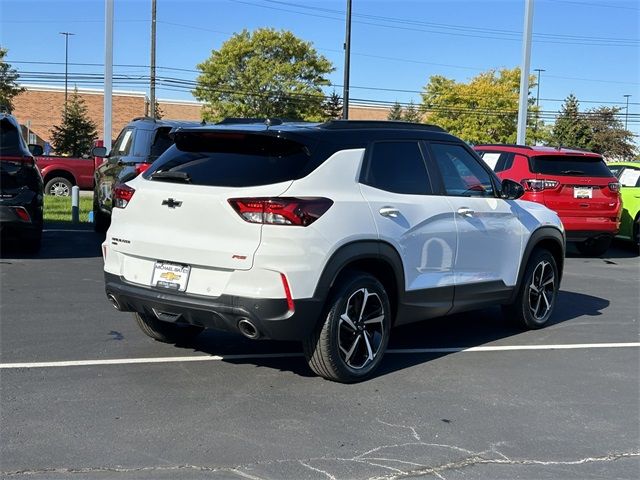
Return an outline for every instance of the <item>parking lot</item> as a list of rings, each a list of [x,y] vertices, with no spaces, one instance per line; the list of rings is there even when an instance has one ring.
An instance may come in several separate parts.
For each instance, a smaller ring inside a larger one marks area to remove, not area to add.
[[[511,326],[496,308],[425,322],[394,331],[380,372],[371,380],[355,385],[335,384],[311,375],[296,343],[252,342],[239,336],[207,332],[190,345],[168,345],[155,342],[138,330],[130,315],[116,312],[104,298],[100,237],[84,227],[50,227],[45,230],[44,247],[36,258],[7,249],[1,261],[0,477],[6,478],[89,479],[114,478],[317,479],[422,478],[426,479],[513,478],[537,479],[636,478],[640,469],[640,426],[639,261],[633,248],[617,242],[603,258],[584,258],[569,250],[559,302],[550,326],[542,330],[523,332]]]

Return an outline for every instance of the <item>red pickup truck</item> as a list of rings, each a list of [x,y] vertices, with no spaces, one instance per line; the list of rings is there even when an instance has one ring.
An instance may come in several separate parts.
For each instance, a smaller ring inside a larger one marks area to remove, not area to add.
[[[98,157],[77,158],[58,156],[35,156],[36,164],[42,175],[45,185],[44,191],[46,195],[67,196],[71,195],[71,189],[75,184],[81,189],[93,189],[94,183],[94,170],[105,160]]]

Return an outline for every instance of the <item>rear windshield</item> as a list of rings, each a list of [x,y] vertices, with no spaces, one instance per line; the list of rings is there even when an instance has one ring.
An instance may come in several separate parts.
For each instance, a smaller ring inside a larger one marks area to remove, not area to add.
[[[13,124],[7,120],[0,120],[0,155],[5,156],[23,156],[24,152],[20,134]]]
[[[144,177],[151,180],[187,183],[198,185],[229,187],[247,187],[271,184],[298,179],[308,172],[307,168],[312,158],[306,146],[293,141],[272,136],[245,134],[220,134],[208,132],[195,135],[183,133],[176,135],[176,142],[180,147],[172,146],[145,172]]]
[[[552,175],[603,177],[611,177],[612,174],[601,157],[583,156],[556,155],[554,156],[537,156],[531,157],[531,167],[533,172]]]

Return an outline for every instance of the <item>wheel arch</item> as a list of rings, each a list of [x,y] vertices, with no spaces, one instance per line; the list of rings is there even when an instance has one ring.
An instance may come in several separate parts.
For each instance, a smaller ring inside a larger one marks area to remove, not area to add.
[[[44,176],[43,180],[45,184],[52,179],[57,177],[61,177],[66,179],[70,181],[73,185],[77,185],[75,177],[69,170],[61,169],[52,169],[44,172]]]
[[[325,301],[334,285],[344,273],[350,270],[355,270],[371,274],[382,283],[389,297],[394,321],[397,316],[398,307],[404,291],[404,274],[400,255],[394,247],[386,242],[371,240],[363,240],[349,243],[340,247],[330,258],[326,263],[315,290],[314,297]]]

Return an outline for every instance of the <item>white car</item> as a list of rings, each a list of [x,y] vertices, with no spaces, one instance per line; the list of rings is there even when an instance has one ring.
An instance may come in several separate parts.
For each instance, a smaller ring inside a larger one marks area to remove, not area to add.
[[[524,192],[520,185],[509,180],[501,182],[465,143],[435,126],[397,122],[331,121],[324,124],[268,122],[261,124],[232,124],[178,129],[174,134],[175,144],[142,175],[116,188],[112,223],[103,245],[106,293],[117,310],[134,312],[141,329],[150,337],[165,342],[183,342],[207,328],[238,332],[250,338],[302,341],[310,369],[325,378],[342,382],[356,382],[370,376],[382,360],[392,326],[492,305],[504,305],[510,316],[528,328],[539,328],[548,322],[554,308],[564,262],[565,234],[557,214],[542,205],[515,200]]]

